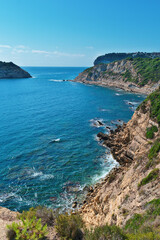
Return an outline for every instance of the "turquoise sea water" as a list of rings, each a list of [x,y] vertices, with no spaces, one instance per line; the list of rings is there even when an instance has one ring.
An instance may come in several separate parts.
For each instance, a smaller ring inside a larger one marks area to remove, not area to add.
[[[67,68],[27,67],[26,70],[34,77],[31,79],[10,79],[0,80],[0,188],[0,206],[4,206],[14,210],[20,210],[41,204],[51,207],[71,207],[72,202],[77,198],[83,197],[83,188],[88,184],[93,184],[108,172],[116,163],[110,154],[96,139],[96,134],[101,131],[106,132],[105,126],[109,126],[114,129],[119,119],[126,122],[131,118],[134,108],[145,98],[143,96],[127,93],[123,91],[81,84],[62,80],[74,79],[85,68]],[[100,127],[97,124],[97,120],[103,121],[104,126]]]

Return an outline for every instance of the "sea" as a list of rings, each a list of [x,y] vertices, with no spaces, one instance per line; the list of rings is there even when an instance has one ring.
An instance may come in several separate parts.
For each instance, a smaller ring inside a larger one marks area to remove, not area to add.
[[[73,201],[82,201],[86,193],[86,187],[94,184],[106,175],[117,163],[113,158],[109,150],[104,147],[97,137],[98,132],[109,133],[110,129],[114,129],[119,125],[130,120],[136,108],[143,100],[145,96],[126,92],[119,89],[113,89],[67,81],[73,79],[86,68],[82,67],[23,67],[33,76],[29,79],[4,79],[0,80],[0,206],[6,207],[12,210],[21,211],[39,205],[46,206],[50,208],[71,209]]]

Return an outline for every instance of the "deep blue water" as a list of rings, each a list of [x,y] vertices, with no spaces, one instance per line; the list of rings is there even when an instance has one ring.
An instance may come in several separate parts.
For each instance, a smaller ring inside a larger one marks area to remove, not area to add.
[[[10,79],[0,80],[0,205],[7,207],[13,210],[20,210],[28,208],[35,205],[44,204],[51,207],[69,207],[75,197],[80,197],[82,192],[83,187],[87,184],[92,184],[106,174],[115,164],[115,162],[112,157],[96,140],[96,134],[100,131],[107,131],[104,127],[97,128],[94,125],[96,118],[103,120],[104,123],[114,128],[117,120],[121,119],[126,122],[131,118],[133,111],[127,101],[134,102],[136,107],[145,97],[138,95],[96,86],[89,86],[78,83],[59,81],[65,79],[73,79],[85,68],[67,68],[27,67],[26,70],[34,77],[31,79]]]

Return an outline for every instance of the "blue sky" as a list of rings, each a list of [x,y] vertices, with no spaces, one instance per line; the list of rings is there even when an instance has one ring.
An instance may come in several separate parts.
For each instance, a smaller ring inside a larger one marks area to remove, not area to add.
[[[99,55],[111,52],[160,51],[160,0],[0,0],[0,60],[5,61],[12,61],[21,66],[92,66],[95,58]]]

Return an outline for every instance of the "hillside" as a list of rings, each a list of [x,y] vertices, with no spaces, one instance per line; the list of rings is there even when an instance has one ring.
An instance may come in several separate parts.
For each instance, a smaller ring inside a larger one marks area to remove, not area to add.
[[[13,78],[29,78],[32,76],[27,72],[23,70],[23,69],[11,62],[1,62],[0,60],[0,79]]]
[[[136,58],[138,57],[143,58],[153,58],[160,57],[160,52],[154,52],[150,53],[144,52],[135,52],[133,53],[110,53],[100,56],[95,59],[94,64],[95,65],[103,63],[109,63],[111,62],[120,60],[125,59],[129,57]]]
[[[148,94],[152,92],[159,86],[160,80],[160,58],[129,58],[127,59],[106,64],[100,64],[87,69],[81,73],[76,77],[74,81],[90,84],[93,84],[102,86],[115,87],[123,89],[127,91]]]

